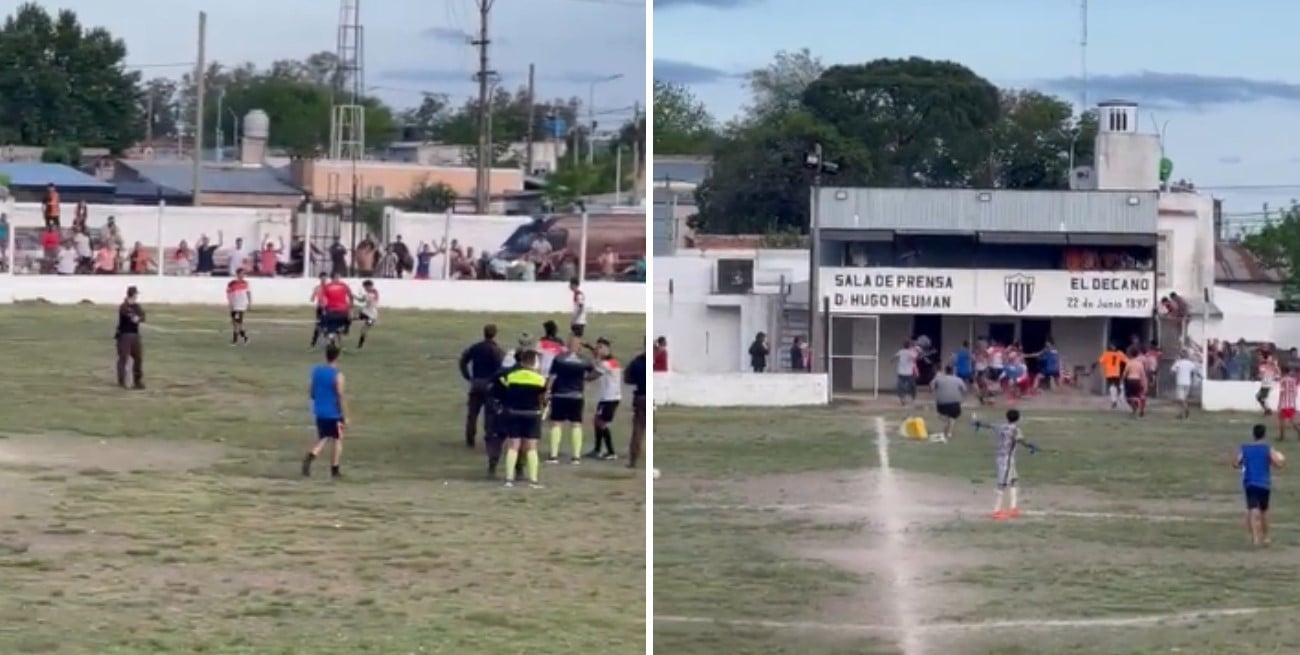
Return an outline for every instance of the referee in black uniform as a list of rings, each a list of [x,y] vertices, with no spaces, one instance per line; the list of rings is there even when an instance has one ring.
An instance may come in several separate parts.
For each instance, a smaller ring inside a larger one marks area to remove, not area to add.
[[[117,353],[116,370],[118,385],[123,388],[128,388],[126,373],[127,361],[131,361],[133,389],[145,389],[144,381],[140,325],[145,322],[145,312],[138,302],[138,288],[130,285],[127,289],[125,299],[119,307],[117,326],[115,336]]]

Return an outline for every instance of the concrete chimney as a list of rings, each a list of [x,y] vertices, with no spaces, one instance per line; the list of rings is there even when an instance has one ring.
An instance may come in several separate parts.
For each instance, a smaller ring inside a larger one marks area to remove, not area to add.
[[[263,164],[266,157],[267,143],[269,135],[269,117],[265,112],[259,109],[254,109],[247,113],[243,121],[243,134],[240,146],[240,161],[243,166],[257,166]]]

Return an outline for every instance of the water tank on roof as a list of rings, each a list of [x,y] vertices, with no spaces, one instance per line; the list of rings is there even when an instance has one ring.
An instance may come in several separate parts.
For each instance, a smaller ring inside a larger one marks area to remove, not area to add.
[[[259,139],[267,139],[269,134],[269,116],[263,111],[259,109],[254,109],[247,113],[243,122],[243,133],[246,138]]]

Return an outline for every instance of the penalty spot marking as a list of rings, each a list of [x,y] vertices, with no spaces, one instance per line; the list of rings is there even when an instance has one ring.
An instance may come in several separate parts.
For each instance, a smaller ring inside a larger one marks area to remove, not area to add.
[[[918,623],[906,628],[914,634],[976,632],[995,630],[1045,630],[1111,628],[1135,628],[1187,624],[1209,619],[1250,616],[1268,612],[1286,610],[1291,608],[1256,608],[1207,609],[1165,614],[1087,619],[1000,620],[969,622]],[[758,620],[725,620],[700,617],[661,615],[653,617],[656,622],[683,624],[707,624],[751,628],[849,633],[900,634],[904,627],[873,624],[852,624]]]

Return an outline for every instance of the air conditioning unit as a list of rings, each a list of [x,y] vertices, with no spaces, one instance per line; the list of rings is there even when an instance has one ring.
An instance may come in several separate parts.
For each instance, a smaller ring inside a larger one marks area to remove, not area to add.
[[[754,287],[754,261],[750,259],[719,259],[716,264],[716,289],[718,294],[727,295],[745,295],[751,293]]]

